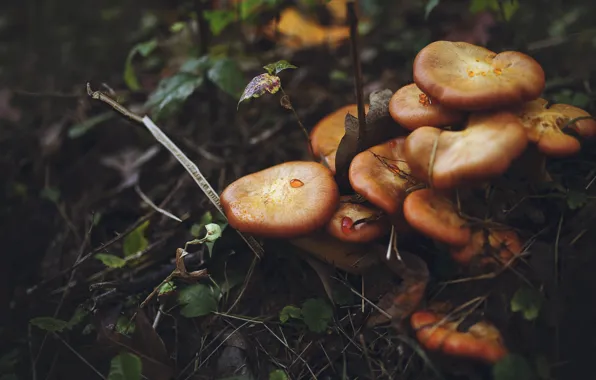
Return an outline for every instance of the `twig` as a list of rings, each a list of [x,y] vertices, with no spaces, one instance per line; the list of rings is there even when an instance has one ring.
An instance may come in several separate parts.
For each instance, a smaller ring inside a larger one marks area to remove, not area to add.
[[[358,152],[363,151],[366,138],[366,122],[364,105],[363,84],[362,72],[360,58],[360,53],[358,41],[358,19],[356,13],[354,0],[349,0],[346,4],[350,33],[351,51],[352,59],[355,75],[354,81],[356,90],[359,128],[358,139]]]
[[[145,203],[146,203],[157,212],[158,212],[170,218],[179,222],[182,222],[182,220],[169,212],[161,208],[154,204],[152,200],[146,195],[144,194],[138,185],[137,183],[134,187],[134,188],[137,193]]]
[[[59,340],[76,356],[92,370],[101,378],[105,380],[106,378],[103,374],[88,361],[82,356],[71,346],[63,339],[57,334],[53,332],[53,336]]]
[[[148,116],[141,117],[131,112],[104,94],[99,91],[92,91],[88,82],[87,87],[88,94],[94,99],[99,100],[109,105],[122,114],[132,120],[144,125],[155,138],[159,142],[178,160],[212,203],[225,218],[225,215],[221,206],[219,197],[199,169],[157,126]],[[258,258],[261,258],[264,253],[262,246],[251,236],[246,235],[236,230],[241,237],[248,245]]]
[[[280,84],[280,90],[283,96],[282,95],[281,103],[283,107],[291,110],[305,137],[308,145],[309,152],[313,161],[317,161],[317,157],[314,153],[314,151],[308,130],[306,129],[296,111],[292,104],[289,96],[285,92],[282,86]]]

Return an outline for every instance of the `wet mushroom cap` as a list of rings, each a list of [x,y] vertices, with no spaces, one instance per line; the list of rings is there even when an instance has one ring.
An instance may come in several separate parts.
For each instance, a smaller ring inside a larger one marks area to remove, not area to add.
[[[409,173],[409,168],[404,159],[404,137],[398,137],[364,151],[355,156],[350,165],[349,172],[349,180],[352,188],[370,202],[392,216],[401,214],[403,201],[406,195],[406,189],[415,184]]]
[[[243,232],[262,237],[277,238],[290,238],[305,235],[325,226],[337,209],[339,201],[339,190],[330,170],[319,163],[302,161],[290,161],[248,175],[237,180],[228,186],[221,194],[221,204],[231,227]]]
[[[465,113],[461,111],[447,108],[441,105],[437,101],[430,98],[420,90],[416,84],[412,83],[401,88],[394,93],[389,102],[389,113],[396,122],[405,128],[411,131],[423,126],[429,126],[440,127],[458,124],[462,123],[465,118]]]
[[[539,63],[531,57],[520,52],[508,51],[497,54],[485,48],[464,42],[437,41],[428,45],[417,54],[413,66],[414,81],[422,91],[445,106],[463,110],[487,110],[510,106],[538,98],[545,88],[545,74]]]
[[[415,130],[406,138],[404,146],[404,156],[411,170],[411,174],[418,179],[427,182],[437,189],[451,189],[461,186],[470,186],[498,176],[505,172],[513,161],[523,153],[528,143],[527,135],[521,122],[514,114],[507,112],[479,113],[470,115],[465,130],[453,132],[431,127],[422,127]]]
[[[556,157],[563,157],[572,155],[577,153],[581,150],[581,145],[577,138],[565,133],[562,129],[572,120],[582,117],[590,117],[589,113],[582,109],[577,107],[565,104],[554,104],[549,107],[548,102],[544,99],[541,98],[525,103],[520,109],[517,114],[525,127],[530,141],[536,144],[539,150],[546,155]],[[589,139],[593,139],[596,135],[596,121],[593,119],[584,119],[577,121],[568,127],[576,132],[579,136]]]
[[[355,117],[358,117],[357,104],[352,104],[341,107],[323,118],[314,126],[310,134],[311,143],[316,156],[324,159],[333,173],[335,173],[335,158],[338,147],[345,133],[345,118],[348,113]],[[369,106],[365,104],[365,113],[369,111]]]
[[[416,311],[411,317],[410,322],[412,327],[416,332],[416,336],[419,342],[427,349],[433,351],[440,351],[445,355],[482,361],[489,364],[494,364],[509,353],[503,342],[502,334],[493,325],[486,321],[481,321],[474,324],[465,332],[458,331],[458,323],[452,322],[439,323],[444,319],[445,315],[426,310]]]
[[[489,229],[487,232],[480,230],[473,233],[470,240],[466,246],[462,247],[455,247],[451,248],[450,253],[452,259],[462,265],[478,268],[479,269],[484,266],[496,264],[505,265],[513,258],[521,253],[523,248],[519,237],[515,231],[511,230],[507,230]]]
[[[471,229],[466,225],[466,221],[458,215],[456,207],[448,198],[434,190],[430,189],[422,189],[410,193],[405,199],[403,207],[405,218],[412,227],[431,239],[453,246],[463,246],[467,244],[471,237]]]
[[[388,233],[391,225],[385,214],[380,210],[362,203],[349,202],[350,196],[345,196],[340,198],[340,203],[339,207],[327,225],[327,232],[332,236],[342,241],[358,243],[370,242]]]

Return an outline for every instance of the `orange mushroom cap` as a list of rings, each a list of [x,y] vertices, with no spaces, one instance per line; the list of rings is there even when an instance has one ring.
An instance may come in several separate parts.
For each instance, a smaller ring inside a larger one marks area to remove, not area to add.
[[[457,331],[458,323],[454,322],[449,322],[439,323],[444,319],[445,315],[433,312],[429,310],[423,310],[413,313],[410,319],[410,323],[412,327],[416,332],[416,336],[419,342],[427,349],[433,351],[440,351],[445,355],[479,360],[489,364],[494,364],[508,354],[508,351],[504,344],[502,336],[498,329],[493,325],[486,321],[481,321],[474,324],[465,332]]]
[[[519,237],[515,231],[511,230],[506,230],[488,229],[488,231],[480,230],[473,233],[469,242],[465,247],[451,247],[450,254],[453,260],[463,265],[471,267],[475,269],[490,265],[498,264],[505,265],[513,258],[521,253],[523,248]]]
[[[579,117],[590,117],[589,113],[582,109],[577,107],[565,104],[554,104],[549,107],[548,102],[544,99],[540,98],[523,105],[518,113],[520,119],[525,127],[530,141],[536,144],[539,150],[546,155],[550,156],[561,157],[572,155],[578,153],[581,148],[580,142],[573,136],[564,133],[562,129],[568,122]],[[580,136],[586,138],[594,138],[596,135],[596,120],[592,119],[580,120],[569,126]]]
[[[368,206],[362,203],[355,203],[349,201],[350,196],[340,197],[340,203],[339,207],[327,225],[327,232],[332,236],[340,240],[348,242],[360,243],[369,242],[378,238],[388,233],[391,225],[387,217],[383,214],[381,210]]]
[[[335,173],[335,158],[338,147],[345,133],[345,118],[348,113],[356,117],[358,116],[357,105],[352,104],[341,107],[323,118],[314,126],[310,134],[310,138],[314,153],[318,157],[322,157],[326,162],[333,173]],[[369,105],[365,105],[365,114],[369,109]]]
[[[406,138],[403,153],[414,177],[427,182],[437,189],[450,189],[465,185],[469,185],[490,179],[500,175],[508,169],[512,161],[522,154],[528,143],[527,135],[519,119],[511,113],[506,112],[472,114],[469,119],[465,130],[456,132],[446,131],[432,127],[422,127],[415,130]]]
[[[414,81],[422,91],[445,106],[465,110],[486,110],[515,105],[538,98],[545,88],[545,74],[539,63],[528,55],[513,51],[508,51],[497,54],[485,48],[464,42],[437,41],[428,45],[417,54],[413,66]]]
[[[351,163],[349,170],[349,180],[352,188],[370,202],[392,216],[401,214],[403,202],[406,195],[406,189],[416,183],[409,174],[410,170],[404,159],[404,137],[398,137],[364,151],[355,156]]]
[[[313,162],[291,161],[274,166],[248,175],[237,180],[228,186],[221,194],[221,204],[230,226],[240,231],[262,237],[281,238],[289,238],[304,235],[323,227],[330,219],[338,207],[339,199],[339,190],[331,172],[321,164]]]
[[[416,84],[412,83],[401,88],[395,92],[391,98],[388,106],[390,114],[395,121],[405,128],[411,131],[423,126],[428,126],[441,127],[460,123],[464,121],[465,115],[462,111],[447,108],[430,98],[420,90]]]
[[[434,190],[430,189],[422,189],[411,193],[407,196],[404,202],[403,209],[405,218],[410,225],[417,230],[427,236],[437,241],[453,246],[463,246],[467,244],[471,237],[471,232],[470,228],[466,226],[466,221],[458,215],[455,205],[446,197]]]

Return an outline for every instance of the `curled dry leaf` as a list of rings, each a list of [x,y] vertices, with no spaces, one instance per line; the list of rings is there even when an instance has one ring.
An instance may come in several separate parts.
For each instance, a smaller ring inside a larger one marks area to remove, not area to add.
[[[583,109],[573,106],[565,104],[556,104],[549,106],[545,99],[540,98],[533,101],[525,103],[517,113],[527,132],[528,138],[531,142],[536,144],[539,150],[546,155],[550,156],[561,157],[572,155],[577,153],[581,150],[581,145],[579,140],[563,131],[563,127],[567,126],[579,136],[583,138],[592,139],[596,136],[596,121],[593,119],[587,119],[579,120],[568,126],[569,122],[577,118],[590,117],[591,115]]]
[[[444,355],[468,359],[475,359],[489,364],[493,364],[506,356],[508,352],[501,334],[497,328],[487,321],[481,321],[474,324],[465,331],[458,331],[459,323],[450,321],[442,322],[446,315],[427,310],[422,310],[414,313],[410,320],[411,327],[415,330],[417,339],[427,350],[440,352]]]
[[[429,184],[437,189],[452,189],[458,187],[470,186],[498,176],[505,172],[509,167],[512,161],[523,153],[528,143],[527,135],[519,119],[511,113],[506,112],[471,114],[465,130],[456,132],[446,131],[432,127],[422,127],[415,130],[406,138],[403,153],[414,177]]]
[[[483,47],[463,42],[437,41],[428,45],[419,52],[414,61],[413,68],[414,81],[422,91],[445,106],[465,110],[486,110],[515,105],[538,98],[545,88],[545,75],[541,65],[531,57],[520,52],[508,51],[497,54]]]
[[[395,121],[405,128],[411,131],[423,126],[441,127],[459,124],[463,122],[465,118],[465,113],[461,111],[447,108],[443,106],[437,101],[432,99],[422,92],[414,82],[401,88],[394,93],[389,103],[389,112]]]

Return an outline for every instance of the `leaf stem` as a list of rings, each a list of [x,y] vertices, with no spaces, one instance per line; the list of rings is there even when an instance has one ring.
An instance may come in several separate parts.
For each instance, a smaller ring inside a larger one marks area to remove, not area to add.
[[[282,86],[280,84],[280,90],[283,94],[282,101],[282,106],[292,111],[295,118],[305,136],[308,146],[309,152],[313,161],[317,161],[317,157],[314,153],[314,151],[308,130],[306,129],[296,111],[291,103],[290,98],[285,92]]]

